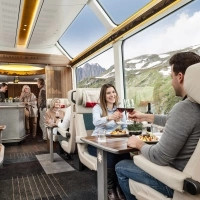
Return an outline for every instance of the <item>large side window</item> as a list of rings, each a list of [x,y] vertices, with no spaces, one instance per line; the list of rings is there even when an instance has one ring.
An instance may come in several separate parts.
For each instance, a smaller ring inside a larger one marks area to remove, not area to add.
[[[171,70],[168,62],[171,56],[178,52],[188,51],[192,51],[198,54],[200,53],[200,10],[200,0],[196,0],[180,9],[168,16],[140,32],[125,40],[123,47],[124,56],[125,84],[126,94],[127,98],[134,98],[136,107],[143,108],[142,111],[145,111],[147,103],[151,101],[154,106],[154,113],[164,114],[169,112],[175,103],[181,99],[176,97],[175,96],[174,90],[171,84],[171,78],[170,76]]]
[[[113,84],[115,80],[114,63],[114,59],[113,50],[112,48],[108,50],[99,55],[80,66],[76,68],[76,75],[77,87],[80,88],[98,88],[102,86],[103,84],[107,83],[111,83]]]

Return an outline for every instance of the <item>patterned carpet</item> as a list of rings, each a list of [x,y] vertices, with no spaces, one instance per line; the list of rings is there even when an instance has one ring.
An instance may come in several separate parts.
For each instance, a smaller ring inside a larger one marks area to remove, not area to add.
[[[62,199],[73,200],[96,200],[97,198],[96,176],[96,172],[86,169],[81,172],[73,169],[72,161],[66,161],[74,171],[70,171],[58,173],[47,174],[38,160],[36,156],[48,152],[30,152],[26,153],[19,153],[5,154],[5,158],[3,167],[0,171],[0,200],[16,200],[33,199],[37,200],[42,199],[42,200],[51,199],[58,200]]]

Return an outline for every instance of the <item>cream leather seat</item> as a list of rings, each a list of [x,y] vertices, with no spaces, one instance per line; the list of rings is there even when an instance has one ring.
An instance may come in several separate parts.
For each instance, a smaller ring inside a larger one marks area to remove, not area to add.
[[[64,140],[60,141],[61,148],[66,152],[69,154],[73,154],[75,151],[76,145],[75,138],[76,134],[75,123],[75,98],[76,92],[75,90],[71,90],[69,91],[68,92],[68,99],[70,103],[71,107],[71,111],[70,122],[69,132],[60,128],[58,128],[58,132],[64,137],[66,138],[66,134],[69,133],[70,135],[70,139],[69,137],[68,141]]]
[[[60,109],[64,111],[65,111],[68,106],[70,106],[69,100],[66,98],[59,98],[60,100],[60,105],[65,107],[63,108]],[[50,103],[52,99],[47,99],[47,111],[49,109],[50,105]],[[58,141],[58,135],[53,135],[53,141],[56,142]],[[47,127],[47,131],[48,139],[50,139],[50,131]]]
[[[87,144],[83,143],[80,139],[82,137],[90,136],[92,133],[94,129],[92,113],[92,107],[85,107],[87,103],[85,99],[85,92],[87,91],[92,95],[93,95],[97,98],[99,98],[100,90],[99,88],[77,88],[76,91],[76,113],[75,117],[76,123],[76,139],[78,152],[79,158],[82,164],[83,164],[87,167],[92,170],[97,170],[97,158],[89,154],[87,148]]]
[[[149,161],[141,155],[134,157],[134,163],[142,169],[148,173],[174,190],[173,200],[200,200],[200,171],[199,169],[200,165],[200,161],[199,157],[200,153],[200,139],[194,152],[183,171],[183,172],[177,170],[173,168],[166,166],[159,166]],[[184,87],[189,99],[192,101],[200,104],[200,81],[199,77],[200,71],[200,63],[198,63],[189,67],[186,71],[184,81]],[[146,185],[137,182],[129,179],[129,185],[131,193],[135,195],[138,200],[165,200],[170,199]]]

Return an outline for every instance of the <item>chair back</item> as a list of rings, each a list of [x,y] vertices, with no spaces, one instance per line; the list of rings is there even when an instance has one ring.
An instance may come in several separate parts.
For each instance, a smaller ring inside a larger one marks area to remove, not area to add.
[[[97,161],[96,157],[92,156],[88,153],[87,146],[88,145],[80,141],[81,136],[82,137],[90,136],[95,128],[93,124],[92,109],[91,104],[92,106],[96,104],[99,98],[100,90],[100,88],[77,88],[76,91],[76,115],[75,117],[77,125],[76,126],[76,133],[77,141],[79,140],[77,143],[78,152],[80,161],[86,166],[90,169],[95,170],[97,169]]]
[[[200,63],[196,63],[198,64],[190,65],[192,66],[188,67],[185,73],[184,82],[184,88],[186,92],[189,99],[193,102],[199,103],[200,105],[200,77],[199,79],[200,71]]]
[[[67,96],[68,96],[68,100],[71,107],[70,118],[70,125],[69,129],[70,137],[68,140],[69,141],[62,140],[64,141],[60,141],[61,146],[66,153],[71,154],[75,152],[76,146],[75,137],[76,137],[75,120],[75,97],[76,91],[74,90],[69,90]],[[63,135],[67,133],[66,129],[64,132],[61,128],[58,128],[58,130],[62,136]]]

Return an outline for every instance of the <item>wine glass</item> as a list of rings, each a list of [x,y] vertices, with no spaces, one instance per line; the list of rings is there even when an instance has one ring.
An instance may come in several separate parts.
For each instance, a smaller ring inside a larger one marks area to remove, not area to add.
[[[125,109],[127,113],[131,113],[134,109],[134,100],[132,99],[126,99],[124,100],[125,104]],[[128,116],[125,117],[128,119]]]
[[[124,102],[120,102],[117,106],[117,110],[121,113],[123,113],[125,110]]]
[[[57,110],[55,114],[55,116],[58,120],[59,118],[59,111]]]

